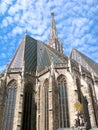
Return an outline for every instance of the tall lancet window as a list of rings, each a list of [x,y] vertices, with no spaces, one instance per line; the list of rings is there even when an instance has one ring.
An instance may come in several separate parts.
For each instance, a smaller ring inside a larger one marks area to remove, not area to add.
[[[25,85],[24,96],[24,100],[23,115],[22,130],[31,130],[33,125],[33,129],[36,130],[35,126],[36,124],[35,122],[34,124],[35,118],[35,103],[33,97],[33,87],[31,83],[27,83],[29,84]],[[33,123],[32,121],[33,119]]]
[[[80,86],[81,88],[80,81],[77,77],[76,82],[77,88],[78,100],[81,104],[82,102],[82,96],[81,90]]]
[[[10,82],[7,87],[7,95],[5,108],[4,117],[2,130],[13,130],[13,126],[14,114],[15,105],[16,99],[16,95],[17,85],[15,80],[14,80]]]
[[[44,116],[45,126],[45,130],[49,130],[49,99],[48,95],[49,97],[48,91],[49,87],[49,83],[48,78],[46,81],[45,79],[44,88],[44,104],[45,112]]]
[[[60,128],[64,128],[65,126],[65,128],[69,126],[69,122],[68,109],[68,100],[67,93],[66,82],[65,77],[66,76],[62,75],[60,76],[59,76],[57,80],[58,82],[57,83],[58,87],[58,91],[59,97],[58,95],[59,99],[59,126]]]

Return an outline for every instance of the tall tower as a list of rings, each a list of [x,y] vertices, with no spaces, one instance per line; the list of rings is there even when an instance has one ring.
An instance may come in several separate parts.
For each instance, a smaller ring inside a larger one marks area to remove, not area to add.
[[[49,46],[53,48],[59,52],[63,54],[63,48],[62,44],[59,39],[57,34],[55,21],[54,18],[54,13],[51,13],[52,18],[51,23],[50,33],[50,37],[48,43]]]

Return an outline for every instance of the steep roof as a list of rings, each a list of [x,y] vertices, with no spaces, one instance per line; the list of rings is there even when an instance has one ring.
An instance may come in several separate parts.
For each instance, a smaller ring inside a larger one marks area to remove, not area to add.
[[[71,53],[70,57],[75,60],[75,61],[79,63],[84,67],[91,72],[92,71],[94,71],[97,75],[98,73],[98,63],[97,63],[82,53],[77,50],[73,48]]]
[[[28,72],[36,73],[36,69],[38,73],[39,72],[45,69],[45,68],[50,66],[51,65],[51,61],[52,61],[56,64],[63,63],[65,62],[66,64],[66,60],[62,60],[64,59],[60,57],[62,57],[58,52],[42,42],[31,37],[27,35],[27,36],[24,37],[17,50],[14,57],[13,58],[9,66],[9,68],[22,68],[23,64],[25,67],[25,71]]]

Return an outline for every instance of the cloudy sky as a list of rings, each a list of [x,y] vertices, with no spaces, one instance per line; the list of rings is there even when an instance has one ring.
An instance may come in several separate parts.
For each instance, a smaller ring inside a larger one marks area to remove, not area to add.
[[[98,0],[0,0],[0,72],[2,72],[7,64],[10,62],[20,42],[25,34],[25,33],[27,29],[27,34],[46,43],[49,37],[50,29],[51,16],[51,12],[54,12],[55,16],[55,20],[57,28],[58,36],[59,38],[62,42],[65,50],[64,50],[66,55],[69,55],[72,48],[76,48],[77,49],[86,55],[90,57],[98,63]]]

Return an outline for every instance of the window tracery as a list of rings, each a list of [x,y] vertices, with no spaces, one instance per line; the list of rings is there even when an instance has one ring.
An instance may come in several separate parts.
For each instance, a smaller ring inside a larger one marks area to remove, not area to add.
[[[33,110],[32,101],[33,100],[32,97],[33,95],[32,94],[33,88],[32,90],[32,85],[33,84],[29,83],[25,86],[24,95],[24,100],[23,113],[23,117],[22,130],[31,130],[31,125],[32,127],[31,123],[32,117],[32,108]],[[34,109],[33,111],[35,111]]]
[[[44,105],[45,109],[45,115],[44,113],[45,117],[44,116],[45,124],[45,130],[49,130],[49,110],[48,112],[49,108],[49,99],[48,95],[49,97],[48,91],[49,87],[49,83],[48,79],[47,79],[44,84],[44,103],[45,107]]]
[[[16,81],[12,80],[14,81],[11,81],[8,85],[7,90],[8,88],[7,93],[7,100],[6,98],[5,108],[4,117],[2,130],[12,130],[13,129],[13,125],[14,113],[16,98],[17,86]]]
[[[68,99],[67,92],[66,83],[65,76],[62,75],[58,77],[57,82],[58,90],[59,96],[58,94],[59,100],[59,112],[60,110],[59,115],[59,126],[60,128],[64,128],[65,126],[65,128],[69,126],[69,122],[68,109]]]

